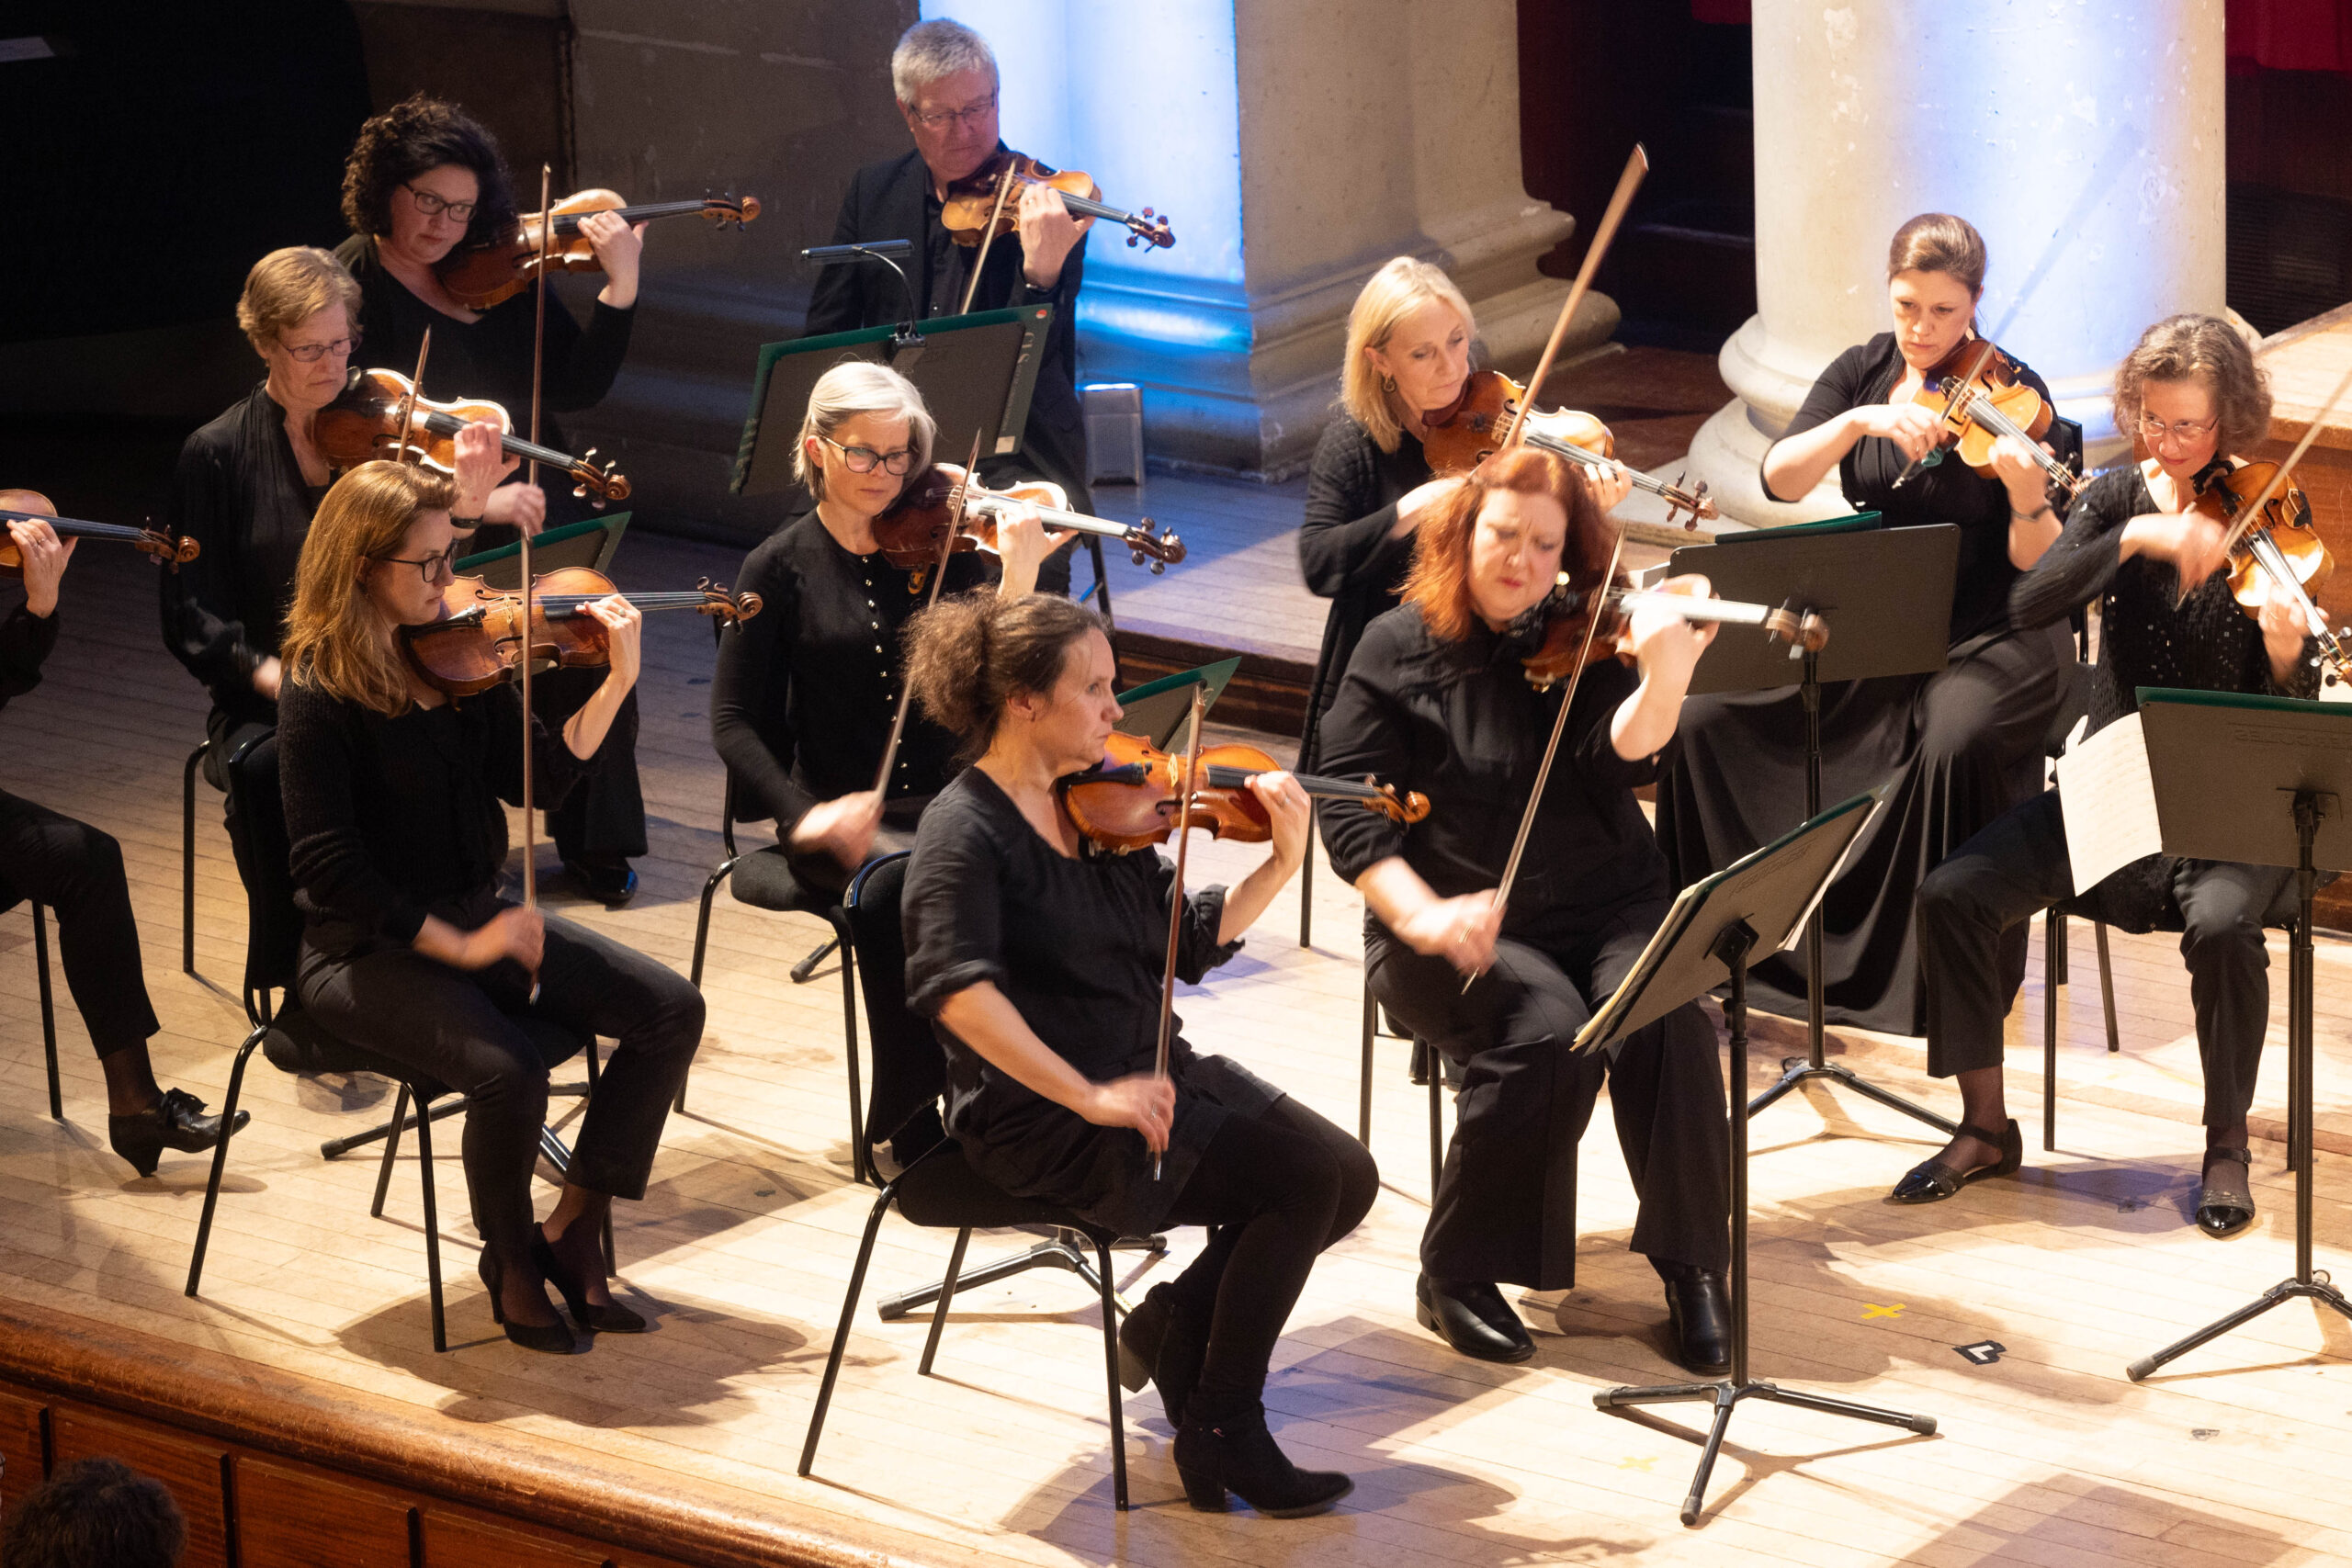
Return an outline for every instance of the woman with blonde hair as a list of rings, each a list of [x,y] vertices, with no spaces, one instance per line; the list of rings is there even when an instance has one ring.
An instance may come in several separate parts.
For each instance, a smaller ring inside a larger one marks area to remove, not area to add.
[[[617,594],[586,606],[607,631],[611,663],[600,684],[559,735],[526,713],[513,684],[455,700],[423,681],[401,657],[401,630],[441,619],[456,538],[449,510],[460,488],[478,492],[498,471],[497,433],[477,423],[458,434],[456,483],[403,465],[370,461],[345,476],[327,495],[303,549],[285,641],[278,749],[291,869],[306,919],[297,987],[300,1004],[332,1033],[450,1085],[467,1097],[463,1161],[493,1315],[517,1345],[568,1354],[574,1340],[543,1294],[553,1281],[582,1329],[634,1333],[647,1325],[607,1290],[599,1236],[612,1198],[641,1199],[666,1113],[699,1041],[704,1008],[696,990],[662,964],[572,922],[511,905],[497,889],[508,849],[503,802],[521,805],[523,749],[530,745],[538,801],[560,800],[597,755],[639,670],[639,615]],[[534,1222],[530,1185],[548,1096],[548,1070],[520,1021],[528,1016],[617,1041],[588,1108],[560,1199],[544,1224]]]

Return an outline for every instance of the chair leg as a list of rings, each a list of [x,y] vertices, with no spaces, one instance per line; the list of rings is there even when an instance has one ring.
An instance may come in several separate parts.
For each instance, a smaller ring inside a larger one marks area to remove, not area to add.
[[[919,1375],[930,1375],[947,1314],[972,1232],[969,1226],[959,1229],[941,1287],[918,1370]]]
[[[50,1112],[53,1120],[62,1122],[61,1077],[55,1031],[53,998],[49,957],[44,907],[37,901],[30,904],[39,1002],[45,1053]]]
[[[849,1105],[854,1180],[880,1185],[866,1141],[863,1100],[854,950],[845,913],[837,907],[826,916],[833,925],[841,955],[846,1077]]]
[[[701,987],[713,902],[718,888],[731,872],[737,863],[734,857],[719,864],[707,879],[700,897],[690,968],[690,983],[699,991]],[[686,1077],[682,1076],[673,1104],[675,1111],[684,1112],[686,1108]]]
[[[381,1217],[395,1161],[397,1147],[411,1094],[408,1084],[402,1080],[399,1085],[394,1111],[390,1122],[370,1212],[370,1217]],[[429,1121],[429,1107],[420,1106],[418,1123],[421,1130]]]
[[[429,1116],[420,1115],[417,1124],[422,1194],[426,1243],[430,1307],[434,1350],[438,1353],[447,1349],[437,1227],[437,1216]],[[420,1109],[424,1109],[424,1100],[419,1095]]]
[[[853,1323],[855,1307],[860,1296],[881,1222],[898,1190],[895,1181],[878,1194],[864,1232],[833,1340],[796,1473],[803,1477],[809,1475]]]
[[[598,1041],[592,1035],[586,1043],[585,1058],[587,1088],[585,1099],[592,1104],[600,1076],[600,1048]],[[601,1240],[605,1267],[608,1275],[616,1272],[616,1254],[610,1204],[607,1204],[601,1227]]]
[[[1443,1148],[1443,1118],[1442,1099],[1444,1084],[1444,1072],[1433,1051],[1429,1077],[1429,1134],[1432,1202],[1442,1167]]]
[[[805,984],[811,979],[823,961],[833,953],[840,945],[839,937],[828,940],[811,950],[790,969],[788,977],[796,984]]]
[[[266,1032],[266,1026],[254,1029],[243,1041],[235,1058],[221,1115],[221,1132],[216,1146],[185,1292],[190,1299],[197,1296],[230,1144],[235,1124],[243,1080],[253,1051],[262,1043]]]
[[[209,748],[209,743],[199,743],[190,753],[184,766],[183,811],[183,925],[182,946],[183,973],[194,975],[195,874],[195,788],[197,773]]]
[[[1117,1316],[1112,1286],[1113,1271],[1108,1243],[1098,1238],[1096,1246],[1103,1332],[1114,1488],[1114,1508],[1125,1512],[1129,1506],[1127,1478],[1124,1439],[1124,1417],[1117,1341]]]
[[[2120,1052],[2120,1039],[2109,952],[2108,931],[2104,923],[2094,921],[2094,927],[2108,1050],[2111,1053]]]
[[[2044,1101],[2042,1147],[2047,1152],[2055,1149],[2055,1111],[2057,1100],[2057,1069],[2058,992],[2062,982],[2064,947],[2066,938],[2065,916],[2054,907],[2044,912]]]
[[[1377,1003],[1367,986],[1363,993],[1361,1046],[1359,1097],[1359,1142],[1368,1149],[1372,1111],[1372,1081]]]
[[[1297,881],[1300,901],[1299,946],[1304,949],[1311,945],[1312,892],[1316,834],[1310,833],[1306,839]]]

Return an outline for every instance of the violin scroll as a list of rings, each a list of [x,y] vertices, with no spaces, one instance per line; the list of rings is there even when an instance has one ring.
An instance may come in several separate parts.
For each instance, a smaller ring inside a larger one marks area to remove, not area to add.
[[[750,592],[736,592],[722,585],[716,584],[707,577],[697,580],[696,591],[704,597],[698,613],[736,624],[756,616],[763,607],[763,602],[758,593]]]
[[[1792,658],[1821,651],[1828,640],[1829,629],[1827,623],[1818,613],[1799,608],[1792,602],[1772,609],[1766,615],[1761,624],[1768,636],[1789,645]]]

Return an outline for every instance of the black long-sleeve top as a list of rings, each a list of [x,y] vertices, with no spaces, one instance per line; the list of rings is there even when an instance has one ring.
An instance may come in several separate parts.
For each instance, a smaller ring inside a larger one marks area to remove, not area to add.
[[[1566,683],[1540,694],[1526,681],[1516,645],[1478,624],[1460,644],[1432,637],[1416,606],[1408,604],[1374,619],[1357,647],[1321,730],[1320,772],[1349,778],[1367,775],[1430,798],[1430,816],[1408,827],[1350,801],[1319,801],[1318,822],[1334,873],[1350,883],[1385,858],[1400,855],[1441,897],[1464,895],[1498,886]],[[1637,674],[1613,658],[1599,658],[1584,672],[1504,917],[1504,933],[1540,945],[1572,944],[1631,900],[1670,897],[1667,863],[1631,790],[1655,778],[1667,754],[1630,761],[1618,756],[1609,735],[1613,715],[1638,684]],[[1379,942],[1395,940],[1368,912],[1367,935]]]
[[[1310,699],[1309,737],[1334,696],[1357,642],[1372,620],[1398,604],[1397,593],[1411,562],[1412,538],[1392,538],[1400,497],[1433,477],[1420,442],[1409,434],[1400,434],[1396,451],[1385,453],[1353,419],[1342,415],[1325,428],[1309,467],[1307,496],[1298,538],[1299,563],[1306,584],[1314,594],[1331,600]]]
[[[42,663],[55,645],[59,633],[59,614],[55,609],[46,618],[33,615],[27,605],[19,602],[0,621],[0,709],[12,698],[28,694],[40,684]]]
[[[711,695],[712,741],[735,781],[735,815],[740,821],[774,818],[784,839],[811,806],[873,786],[899,699],[902,627],[928,601],[928,581],[918,593],[910,572],[892,566],[882,554],[855,555],[835,541],[813,509],[786,522],[748,556],[735,585],[763,598],[761,613],[723,631]],[[915,707],[910,710],[887,799],[935,795],[956,772],[955,739]],[[994,582],[998,574],[996,558],[976,550],[952,556],[942,592],[949,594]]]
[[[1894,442],[1880,436],[1862,436],[1838,462],[1844,497],[1858,511],[1878,511],[1886,527],[1952,524],[1962,528],[1950,631],[1952,645],[2008,625],[2009,590],[2019,574],[2008,556],[2010,516],[2007,489],[1996,477],[1973,471],[1953,453],[1895,489],[1909,462]],[[1844,352],[1825,369],[1781,439],[1803,434],[1854,408],[1883,402],[1905,371],[1894,334],[1887,332]],[[2046,439],[2063,461],[2079,462],[2081,452],[2079,427],[2055,419]],[[2019,378],[2049,402],[2051,391],[2039,375],[2019,365]]]
[[[234,722],[268,722],[275,705],[253,689],[252,673],[265,660],[277,655],[301,547],[323,491],[308,486],[285,432],[285,410],[269,396],[266,383],[187,438],[176,462],[167,514],[172,533],[195,539],[201,548],[198,558],[161,574],[160,604],[165,647],[210,691],[215,705]]]
[[[507,828],[500,801],[521,805],[524,713],[517,687],[503,684],[479,695],[390,717],[289,679],[280,694],[278,738],[282,791],[298,902],[308,918],[307,942],[322,952],[339,954],[373,942],[410,942],[429,913],[441,912],[492,884],[508,853]],[[561,735],[530,719],[536,799],[546,808],[558,805],[590,764],[572,756]]]
[[[2101,602],[2099,652],[2094,675],[2088,729],[2093,732],[2135,710],[2141,686],[2199,689],[2307,698],[2317,696],[2320,679],[2309,642],[2289,682],[2276,682],[2259,624],[2236,604],[2222,572],[2208,579],[2176,610],[2179,577],[2172,564],[2139,556],[2120,558],[2121,530],[2133,517],[2159,511],[2139,466],[2129,463],[2098,474],[2075,501],[2061,536],[2032,570],[2018,578],[2010,593],[2010,619],[2020,628],[2050,624],[2096,598]]]

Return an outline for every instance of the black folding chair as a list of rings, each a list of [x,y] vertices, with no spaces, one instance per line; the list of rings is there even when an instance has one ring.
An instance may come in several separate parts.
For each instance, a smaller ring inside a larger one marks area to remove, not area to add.
[[[62,1122],[62,1092],[44,906],[37,901],[29,901],[39,1003],[45,1054],[50,1112],[52,1119]]]

